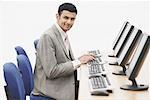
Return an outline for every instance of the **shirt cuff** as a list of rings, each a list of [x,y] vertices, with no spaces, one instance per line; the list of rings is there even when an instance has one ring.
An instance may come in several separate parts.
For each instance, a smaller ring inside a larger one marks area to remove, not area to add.
[[[74,69],[77,69],[79,66],[80,68],[81,62],[77,59],[73,61],[72,62]]]

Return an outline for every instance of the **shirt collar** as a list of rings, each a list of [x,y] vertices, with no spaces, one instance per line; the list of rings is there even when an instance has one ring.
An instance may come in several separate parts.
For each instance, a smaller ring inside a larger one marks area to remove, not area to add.
[[[67,38],[67,33],[62,30],[60,26],[56,23],[55,24],[55,25],[59,31],[62,37],[63,41],[65,41],[66,36]]]

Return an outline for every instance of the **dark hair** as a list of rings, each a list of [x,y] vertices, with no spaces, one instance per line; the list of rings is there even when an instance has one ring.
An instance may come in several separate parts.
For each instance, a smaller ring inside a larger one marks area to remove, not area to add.
[[[75,12],[77,15],[77,10],[75,6],[76,5],[74,5],[71,3],[64,3],[60,5],[58,9],[58,14],[61,15],[61,12],[64,10],[66,10],[70,12]]]

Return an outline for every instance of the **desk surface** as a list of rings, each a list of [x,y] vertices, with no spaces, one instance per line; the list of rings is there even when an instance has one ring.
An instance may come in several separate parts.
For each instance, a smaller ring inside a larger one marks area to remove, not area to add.
[[[132,91],[124,90],[120,89],[120,86],[127,84],[131,84],[131,81],[128,80],[126,76],[122,76],[114,75],[111,73],[116,70],[118,70],[121,68],[118,66],[111,66],[107,64],[105,64],[105,67],[108,72],[109,79],[114,87],[113,92],[114,93],[110,93],[109,96],[95,96],[91,95],[89,91],[88,80],[88,69],[86,65],[80,67],[80,77],[79,94],[79,100],[141,100],[145,99],[143,100],[148,100],[150,97],[150,89],[149,89],[145,91]],[[144,71],[142,70],[141,69],[142,73],[143,74],[139,73],[139,76],[142,76],[140,77],[136,77],[138,78],[137,81],[138,85],[139,83],[143,83],[147,85],[149,84],[149,70],[147,70],[149,65],[149,64],[150,63],[146,63],[146,65],[148,64],[148,66],[144,67],[145,70]],[[140,78],[142,77],[145,76],[143,77],[145,78]],[[148,58],[150,58],[149,56]],[[142,68],[143,70],[143,67]]]

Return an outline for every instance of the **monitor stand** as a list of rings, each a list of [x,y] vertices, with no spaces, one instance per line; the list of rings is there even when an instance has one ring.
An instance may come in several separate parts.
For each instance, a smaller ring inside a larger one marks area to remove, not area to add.
[[[132,81],[132,85],[124,85],[119,88],[125,90],[129,90],[138,91],[146,90],[150,87],[147,85],[142,85],[144,84],[137,85],[136,80],[135,79],[131,80]]]
[[[118,65],[118,64],[117,60],[116,62],[110,62],[109,65]]]
[[[126,67],[124,66],[120,66],[124,69],[116,72],[111,73],[115,75],[120,75],[125,76],[126,74],[125,75]]]
[[[111,54],[109,54],[108,57],[117,57],[115,55]]]

